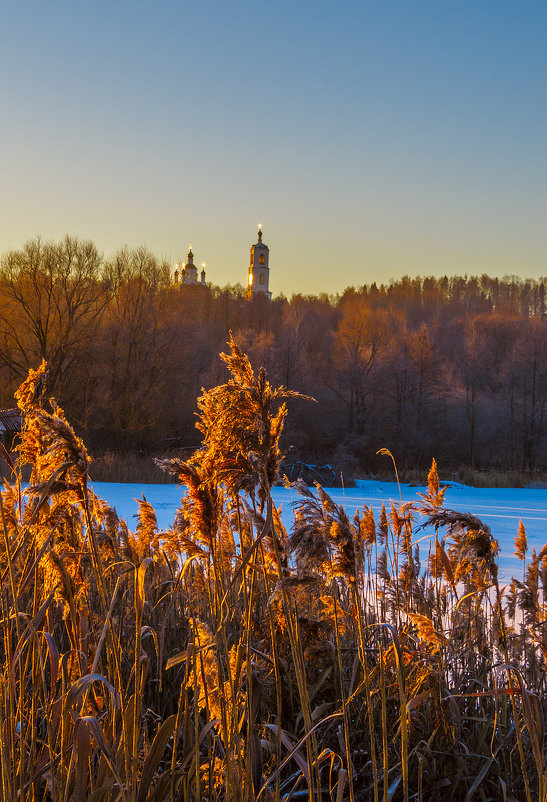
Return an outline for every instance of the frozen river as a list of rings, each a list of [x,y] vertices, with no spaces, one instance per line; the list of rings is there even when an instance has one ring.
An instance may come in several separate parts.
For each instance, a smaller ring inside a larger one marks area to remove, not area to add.
[[[500,546],[499,560],[501,577],[507,580],[513,575],[521,578],[522,566],[512,554],[520,518],[525,523],[530,553],[534,547],[538,552],[547,540],[547,489],[504,489],[497,488],[481,489],[458,485],[450,485],[445,496],[445,507],[472,513],[488,524]],[[138,509],[135,499],[143,494],[155,508],[160,528],[171,526],[183,489],[172,485],[120,484],[96,482],[93,486],[95,493],[116,508],[118,515],[126,520],[130,529],[136,526],[135,515]],[[384,501],[388,507],[390,500],[399,501],[399,491],[396,483],[360,480],[357,487],[343,490],[339,488],[326,489],[336,503],[343,504],[350,518],[362,505],[373,506],[376,515]],[[276,487],[273,492],[274,504],[283,506],[283,522],[290,532],[292,518],[292,503],[299,498],[291,489]],[[401,489],[404,502],[416,499],[418,494],[426,489],[402,484]],[[423,541],[422,556],[427,552],[427,542]],[[419,537],[430,534],[427,528]]]

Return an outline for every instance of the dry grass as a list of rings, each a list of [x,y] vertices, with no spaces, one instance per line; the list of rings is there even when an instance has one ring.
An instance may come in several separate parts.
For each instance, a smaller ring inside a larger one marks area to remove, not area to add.
[[[547,487],[547,473],[539,471],[532,474],[516,471],[486,470],[473,470],[470,466],[461,465],[456,469],[444,468],[442,472],[442,479],[446,482],[456,482],[473,487],[482,488],[510,488]],[[426,471],[418,468],[399,468],[398,473],[400,482],[416,486],[422,486],[426,480]],[[389,470],[384,469],[380,472],[373,474],[359,476],[356,478],[386,481],[392,482],[396,478],[393,469]]]
[[[172,483],[176,481],[159,468],[151,457],[131,453],[123,454],[109,452],[101,456],[92,458],[89,468],[89,473],[92,480],[98,482],[162,484]]]
[[[1,508],[0,779],[2,800],[108,801],[199,800],[397,800],[546,799],[543,728],[547,639],[545,635],[547,555],[528,554],[523,530],[515,546],[523,560],[523,577],[504,590],[497,585],[496,540],[479,518],[445,510],[434,464],[428,477],[428,491],[411,504],[394,504],[376,519],[366,506],[351,520],[319,486],[316,493],[301,485],[293,532],[286,533],[269,494],[280,464],[279,439],[285,414],[285,388],[272,389],[262,371],[256,374],[233,341],[229,346],[230,381],[202,395],[198,411],[204,446],[189,460],[167,459],[160,464],[189,488],[171,529],[159,532],[153,508],[143,501],[135,533],[88,489],[88,454],[58,409],[44,406],[45,365],[30,375],[17,396],[26,416],[18,466],[30,465],[31,485],[24,494],[17,480],[3,487]],[[413,521],[424,512],[434,535],[429,550]]]
[[[528,474],[517,471],[485,470],[474,470],[468,466],[460,466],[457,472],[455,472],[452,478],[464,484],[479,488],[494,487],[506,488],[517,487],[528,487],[532,484],[545,486],[547,483],[547,473],[539,471],[532,474]]]

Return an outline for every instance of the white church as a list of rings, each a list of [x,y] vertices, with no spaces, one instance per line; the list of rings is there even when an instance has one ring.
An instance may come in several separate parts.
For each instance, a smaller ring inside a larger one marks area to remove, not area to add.
[[[250,299],[258,294],[262,293],[270,300],[272,294],[269,290],[269,248],[262,240],[262,227],[261,224],[258,228],[257,242],[250,247],[250,260],[248,272],[246,298]],[[206,285],[206,278],[205,266],[203,262],[199,280],[198,276],[198,269],[194,262],[194,255],[190,244],[186,264],[176,264],[174,272],[174,286],[193,285]]]
[[[264,293],[268,299],[271,299],[271,293],[269,290],[269,247],[262,242],[262,229],[259,225],[257,242],[250,249],[250,262],[248,272],[247,295],[250,298],[259,293]]]
[[[205,280],[206,276],[205,269],[205,264],[202,264],[202,268],[200,276],[200,281],[198,281],[197,268],[194,264],[194,255],[192,251],[192,246],[190,245],[186,264],[180,266],[180,273],[179,270],[179,264],[175,265],[174,280],[174,285],[200,284],[205,285]]]

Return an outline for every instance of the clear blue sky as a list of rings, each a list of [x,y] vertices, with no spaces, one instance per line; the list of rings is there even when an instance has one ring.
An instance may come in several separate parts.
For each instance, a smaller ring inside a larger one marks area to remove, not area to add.
[[[192,243],[197,262],[207,262],[208,279],[218,284],[245,282],[249,250],[260,221],[271,252],[271,288],[274,293],[340,291],[347,286],[409,274],[480,273],[538,276],[547,274],[547,2],[542,1],[467,0],[257,1],[219,0],[124,2],[113,0],[25,0],[0,3],[0,252],[19,247],[29,238],[59,239],[66,233],[92,239],[107,256],[123,245],[144,245],[175,263]]]

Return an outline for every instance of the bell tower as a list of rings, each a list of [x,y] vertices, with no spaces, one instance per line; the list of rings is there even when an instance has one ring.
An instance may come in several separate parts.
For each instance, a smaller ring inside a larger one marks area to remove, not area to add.
[[[257,242],[250,249],[250,263],[248,271],[248,275],[247,296],[249,299],[259,293],[264,293],[268,299],[271,299],[271,293],[269,290],[269,247],[262,242],[262,226],[259,224]]]

